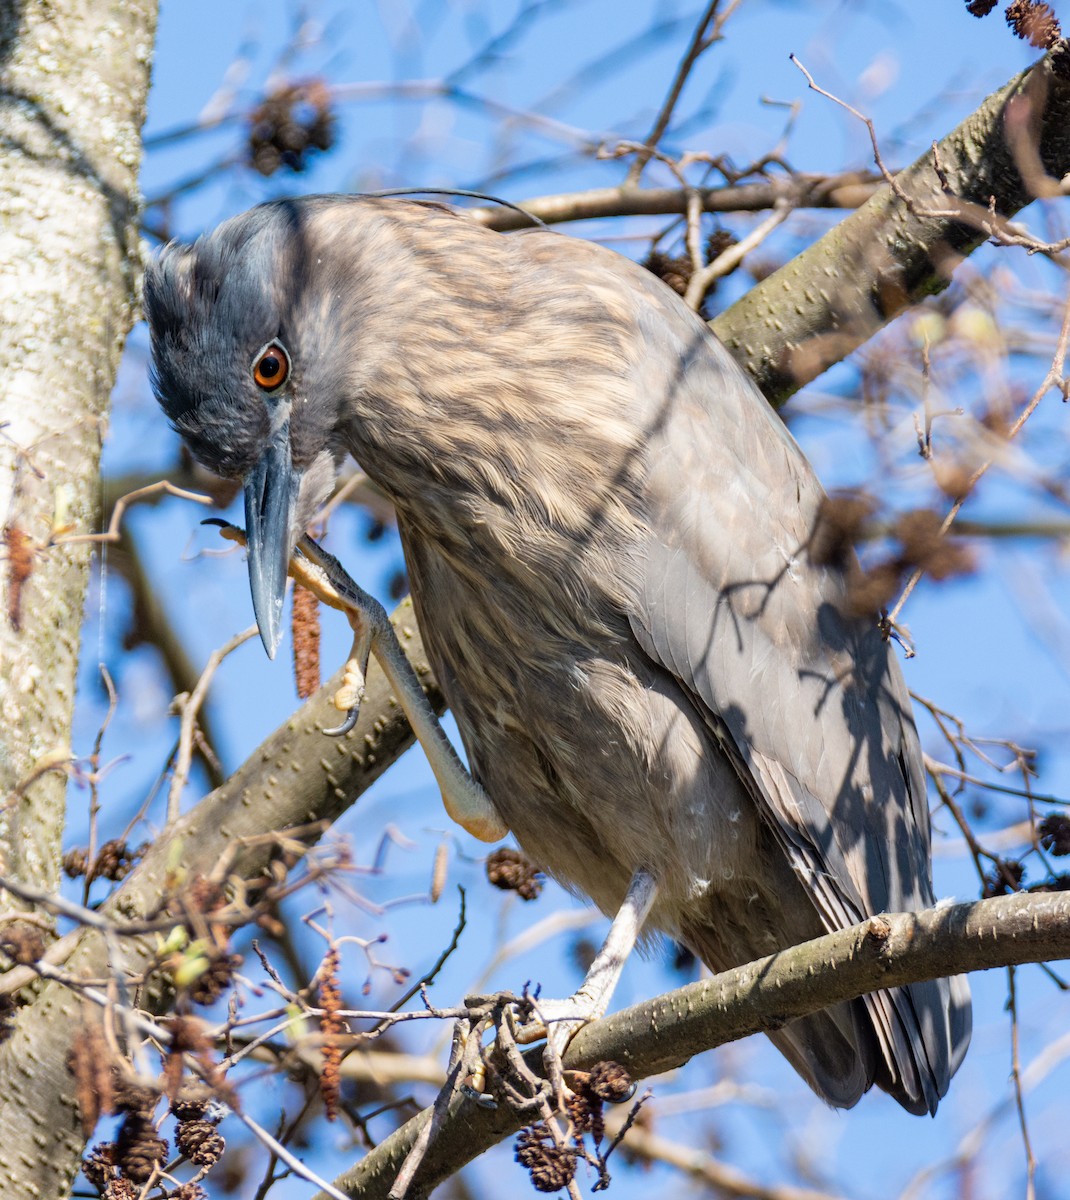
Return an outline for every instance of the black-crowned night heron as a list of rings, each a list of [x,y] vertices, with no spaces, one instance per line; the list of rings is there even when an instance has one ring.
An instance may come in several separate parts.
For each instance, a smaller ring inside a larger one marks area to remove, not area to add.
[[[160,403],[197,458],[217,474],[244,480],[252,593],[266,647],[276,649],[288,557],[349,452],[393,501],[427,651],[456,718],[474,776],[489,798],[489,836],[507,826],[539,866],[613,915],[624,905],[624,942],[645,922],[688,945],[715,971],[856,923],[870,914],[931,906],[929,826],[921,753],[901,672],[875,622],[846,615],[843,571],[808,555],[824,493],[800,450],[743,371],[680,298],[639,266],[605,249],[540,229],[503,237],[439,206],[371,198],[322,197],[268,204],[227,222],[191,247],[167,247],[147,272],[145,295]],[[934,1111],[969,1043],[970,1003],[964,980],[939,980],[874,994],[791,1023],[770,1037],[817,1094],[835,1106],[851,1106],[874,1083],[912,1112]]]

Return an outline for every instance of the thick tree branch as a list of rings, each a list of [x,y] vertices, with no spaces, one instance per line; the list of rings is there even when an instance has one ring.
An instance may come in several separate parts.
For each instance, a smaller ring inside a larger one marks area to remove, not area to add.
[[[1070,892],[1014,895],[903,914],[885,915],[693,984],[615,1014],[579,1031],[565,1057],[566,1068],[583,1069],[603,1060],[621,1061],[637,1079],[672,1069],[701,1051],[760,1032],[775,1030],[793,1019],[877,989],[963,972],[1070,957]],[[457,1170],[521,1127],[522,1121],[503,1105],[491,1111],[462,1098],[453,1104],[445,1125],[428,1150],[409,1194],[411,1200],[423,1196]],[[398,1169],[432,1112],[425,1109],[334,1182],[346,1194],[368,1200],[386,1197]],[[541,1053],[538,1047],[525,1055],[530,1068],[541,1072]]]
[[[956,266],[989,236],[979,220],[991,206],[997,219],[1013,216],[1045,188],[1043,178],[1025,181],[1019,167],[1040,162],[1050,178],[1060,179],[1070,171],[1070,81],[1055,73],[1046,58],[992,95],[937,146],[895,177],[895,189],[888,185],[809,248],[758,284],[711,325],[772,403],[778,404],[862,344],[904,309],[945,288]],[[1009,121],[1009,103],[1028,105],[1027,130],[1019,112]],[[1023,138],[1035,139],[1035,145],[1015,144]]]
[[[350,736],[332,741],[321,730],[339,721],[331,698],[342,682],[340,672],[252,754],[227,783],[216,789],[154,842],[148,854],[103,907],[102,913],[135,920],[154,910],[177,881],[209,873],[236,841],[276,830],[334,820],[413,743],[412,734],[376,665],[372,664],[360,720]],[[83,1140],[65,1060],[72,1041],[81,1026],[81,1000],[76,992],[52,981],[43,985],[34,1000],[19,1012],[13,1033],[0,1049],[0,1063],[31,1064],[33,1093],[57,1107],[50,1124],[34,1123],[34,1143],[43,1151],[31,1169],[20,1162],[20,1195],[64,1196],[78,1167]],[[434,685],[408,600],[394,614],[399,637],[438,710],[443,702]],[[98,976],[108,956],[102,933],[85,929],[63,967],[72,976]],[[153,938],[123,939],[124,961],[111,967],[136,972],[145,968],[153,950]],[[271,850],[262,843],[235,862],[235,870],[254,875]],[[5,1153],[10,1143],[0,1138],[0,1180],[7,1179]],[[143,1007],[164,1006],[166,997],[147,995],[142,998]],[[16,1117],[5,1115],[9,1130]],[[0,1114],[7,1113],[0,1098]]]

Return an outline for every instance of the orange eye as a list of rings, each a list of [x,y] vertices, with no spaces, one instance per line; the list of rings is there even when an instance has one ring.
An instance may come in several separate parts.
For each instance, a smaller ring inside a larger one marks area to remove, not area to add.
[[[286,381],[290,370],[290,364],[287,352],[279,342],[272,342],[263,349],[253,364],[252,373],[254,381],[261,389],[269,391],[277,389]]]

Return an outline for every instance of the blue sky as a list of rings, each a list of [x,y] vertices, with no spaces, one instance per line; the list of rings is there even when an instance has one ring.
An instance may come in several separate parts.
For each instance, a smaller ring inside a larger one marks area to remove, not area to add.
[[[694,74],[679,111],[704,114],[666,145],[728,155],[741,164],[777,143],[787,110],[761,101],[801,102],[787,152],[796,169],[814,172],[869,165],[868,136],[855,119],[811,92],[787,56],[794,51],[821,84],[871,115],[891,163],[912,160],[1034,56],[1005,30],[998,12],[982,22],[968,18],[961,3],[778,3],[747,0]],[[1069,598],[1061,547],[1045,543],[1010,551],[982,547],[980,574],[966,581],[922,587],[905,614],[920,654],[906,666],[910,687],[964,716],[973,730],[1044,745],[1042,791],[1069,794],[1064,715],[1070,640],[1063,616]],[[174,231],[187,237],[269,195],[419,184],[471,186],[493,174],[507,199],[615,182],[624,166],[559,159],[570,139],[530,127],[509,138],[479,109],[423,100],[352,101],[339,107],[340,145],[301,176],[260,177],[242,167],[175,201]],[[1006,1090],[1008,1055],[1004,978],[997,973],[975,983],[978,1033],[950,1102],[932,1122],[909,1118],[883,1097],[871,1096],[850,1116],[803,1109],[805,1088],[758,1040],[703,1059],[684,1079],[658,1082],[659,1097],[707,1084],[731,1062],[742,1079],[788,1101],[789,1124],[773,1149],[763,1104],[742,1103],[717,1118],[726,1158],[763,1177],[778,1179],[795,1143],[819,1157],[832,1182],[863,1198],[895,1195],[924,1157],[946,1152]],[[498,64],[460,79],[465,92],[522,110],[537,108],[579,132],[642,137],[670,80],[693,14],[686,5],[590,2],[546,4],[546,15],[505,47]],[[397,824],[413,847],[391,850],[388,874],[360,882],[378,903],[426,891],[434,849],[446,837],[452,848],[451,882],[465,882],[474,901],[466,955],[439,978],[437,997],[458,997],[498,943],[561,905],[578,914],[583,905],[553,892],[530,908],[486,896],[475,842],[448,826],[423,761],[414,752],[340,823],[367,862],[386,823]],[[286,65],[295,77],[323,74],[338,85],[442,78],[513,16],[512,3],[308,4],[308,31],[325,30]],[[217,102],[222,79],[234,84],[233,108],[259,95],[293,20],[293,5],[184,2],[163,4],[147,135],[186,124]],[[136,807],[167,754],[176,729],[153,651],[118,648],[129,602],[122,584],[112,583],[89,603],[76,743],[88,748],[103,711],[94,679],[98,645],[119,682],[122,704],[104,749],[133,754],[108,780],[108,798],[117,821]],[[243,561],[196,554],[217,547],[193,506],[170,502],[132,514],[128,524],[182,638],[198,661],[251,620]],[[230,658],[214,684],[212,708],[228,767],[233,767],[296,706],[284,651],[272,665],[253,641]],[[132,340],[117,391],[105,465],[111,472],[165,469],[174,462],[175,442],[146,391],[144,332]],[[450,891],[436,907],[413,903],[380,916],[354,911],[346,915],[364,937],[388,931],[390,956],[421,968],[447,940],[457,911]],[[867,446],[803,397],[794,430],[827,483],[864,482],[872,466]],[[151,151],[145,163],[143,189],[150,199],[240,146],[240,126]],[[383,595],[400,558],[394,541],[364,541],[365,516],[344,512],[332,527],[332,546],[363,584]],[[516,988],[530,977],[563,994],[579,979],[560,949],[566,936],[494,971],[492,985]],[[1023,1056],[1036,1052],[1066,1016],[1065,1002],[1035,972],[1022,972],[1022,990],[1033,1003],[1023,1024]],[[1030,1102],[1034,1137],[1055,1197],[1068,1163],[1054,1108],[1042,1090]],[[657,21],[677,22],[675,35],[612,75],[595,78],[584,66]],[[977,1182],[977,1196],[1020,1186],[1022,1154],[1013,1123],[1006,1118],[991,1137],[998,1176]],[[977,501],[977,513],[1061,514],[1036,494],[995,482]],[[953,842],[937,845],[937,894],[977,895],[968,862]],[[670,981],[659,956],[630,965],[617,1000],[621,1005],[661,991]],[[489,1194],[526,1185],[506,1148],[472,1169]],[[650,1176],[619,1174],[616,1196],[685,1186],[674,1173],[656,1167]],[[316,1167],[329,1176],[354,1156],[339,1130],[332,1130]],[[1041,415],[1056,461],[1062,453],[1065,409],[1050,396]],[[350,642],[343,622],[326,613],[324,661],[341,661]],[[834,218],[803,215],[770,246],[786,253],[805,229]],[[816,383],[811,392],[849,394],[855,376],[849,366]],[[694,1118],[665,1118],[664,1130],[682,1138],[694,1135]],[[85,803],[74,793],[71,841],[79,841]],[[1039,379],[1036,363],[1018,362],[1021,387]],[[573,83],[547,111],[544,100],[570,78]],[[390,999],[390,985],[377,977],[374,1000]],[[308,1194],[292,1181],[277,1190],[280,1197]],[[543,166],[510,174],[516,163],[532,160]],[[912,436],[908,424],[893,433],[906,447]],[[350,985],[359,990],[360,964],[353,962]],[[927,1196],[956,1191],[940,1183]]]

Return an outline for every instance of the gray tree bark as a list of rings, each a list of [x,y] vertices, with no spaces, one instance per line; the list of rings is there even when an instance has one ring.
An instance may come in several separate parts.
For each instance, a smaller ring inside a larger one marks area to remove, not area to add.
[[[136,309],[139,254],[137,176],[155,25],[156,0],[0,0],[0,379],[0,506],[5,544],[0,625],[0,871],[47,891],[58,887],[71,724],[89,549],[51,545],[50,539],[67,525],[91,526],[98,499],[100,445],[121,348]],[[73,1176],[82,1146],[63,1062],[41,1073],[44,1032],[77,1016],[72,998],[56,996],[35,1007],[34,1030],[22,1029],[0,1049],[0,1194],[11,1198],[60,1196]]]

